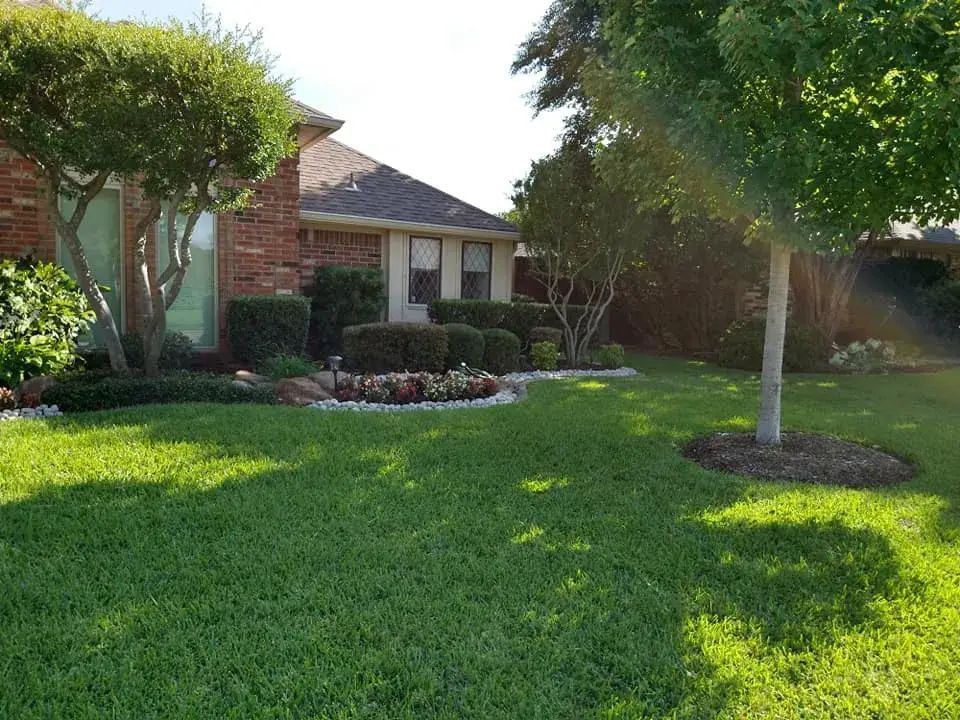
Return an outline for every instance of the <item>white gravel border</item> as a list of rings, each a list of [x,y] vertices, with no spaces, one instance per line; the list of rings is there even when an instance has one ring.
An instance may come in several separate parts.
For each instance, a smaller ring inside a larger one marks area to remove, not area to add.
[[[22,408],[14,410],[3,410],[0,414],[0,422],[20,420],[32,420],[53,417],[58,417],[63,415],[57,405],[47,405],[43,404],[35,408]]]
[[[398,412],[427,411],[487,407],[515,403],[525,395],[525,384],[532,381],[578,377],[630,377],[638,374],[634,368],[623,367],[615,370],[565,370],[512,373],[502,376],[499,380],[512,386],[502,389],[492,397],[477,399],[440,402],[429,401],[402,405],[351,401],[341,402],[334,399],[319,401],[305,407],[328,411],[378,412]]]

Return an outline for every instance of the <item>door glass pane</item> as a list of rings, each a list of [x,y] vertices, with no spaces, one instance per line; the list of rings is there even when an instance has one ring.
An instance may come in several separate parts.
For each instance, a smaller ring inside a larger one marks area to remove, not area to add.
[[[200,216],[194,229],[191,245],[191,263],[185,274],[183,285],[176,299],[167,312],[167,328],[169,332],[183,332],[199,347],[213,347],[217,345],[218,329],[216,277],[216,263],[217,259],[214,215],[205,213]],[[169,252],[166,236],[169,213],[164,213],[157,230],[158,266],[160,273],[165,269],[169,261]],[[186,220],[185,216],[177,215],[176,221],[178,238],[182,236]]]
[[[123,331],[122,306],[123,279],[122,268],[122,240],[120,189],[102,189],[90,203],[78,230],[78,235],[88,263],[95,279],[99,284],[119,330]],[[90,331],[79,338],[80,345],[103,345],[102,334],[98,325],[93,323]],[[71,276],[76,278],[76,271],[68,248],[61,238],[59,252],[60,262]],[[76,205],[76,200],[63,196],[60,201],[63,213],[69,217]]]
[[[488,243],[482,243],[464,242],[463,247],[461,289],[461,297],[467,299],[490,299],[491,262],[492,246]]]
[[[409,303],[414,304],[427,304],[440,297],[440,278],[441,240],[436,238],[411,237],[410,244],[409,293]]]

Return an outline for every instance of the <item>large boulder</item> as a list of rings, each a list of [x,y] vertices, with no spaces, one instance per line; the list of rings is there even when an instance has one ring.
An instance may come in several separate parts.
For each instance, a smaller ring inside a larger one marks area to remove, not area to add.
[[[330,393],[332,393],[336,390],[334,379],[334,374],[330,371],[321,371],[310,375],[309,379],[321,386]],[[342,381],[348,377],[348,373],[340,372],[339,377],[340,381]]]
[[[292,405],[308,405],[314,402],[331,399],[332,395],[318,383],[307,377],[297,377],[278,381],[275,385],[275,392],[281,403]]]
[[[40,376],[23,381],[17,389],[15,394],[18,401],[25,396],[35,396],[38,398],[42,397],[42,394],[57,384],[57,380],[51,376]]]

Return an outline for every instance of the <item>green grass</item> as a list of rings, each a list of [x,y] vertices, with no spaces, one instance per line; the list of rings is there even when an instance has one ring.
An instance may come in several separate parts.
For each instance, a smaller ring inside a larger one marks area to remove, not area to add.
[[[0,426],[0,718],[65,718],[937,718],[960,716],[960,372],[883,377],[793,376],[785,388],[785,425],[884,446],[919,463],[920,477],[904,486],[866,491],[751,481],[704,471],[679,456],[677,446],[697,433],[750,427],[756,403],[757,377],[674,360],[642,359],[643,378],[538,383],[526,403],[493,409],[416,414],[330,414],[284,407],[195,405],[140,408]]]

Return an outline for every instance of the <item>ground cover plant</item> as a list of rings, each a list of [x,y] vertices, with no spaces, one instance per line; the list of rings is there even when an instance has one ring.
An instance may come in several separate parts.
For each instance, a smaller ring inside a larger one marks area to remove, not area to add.
[[[483,410],[393,414],[319,413],[288,407],[188,405],[127,409],[0,428],[0,716],[8,718],[178,717],[485,718],[944,718],[960,716],[960,486],[957,481],[960,374],[788,376],[784,387],[785,429],[825,433],[886,449],[919,465],[916,480],[867,490],[759,481],[704,470],[681,456],[680,448],[696,436],[752,429],[758,375],[663,359],[637,361],[643,377],[534,382],[525,402]]]

